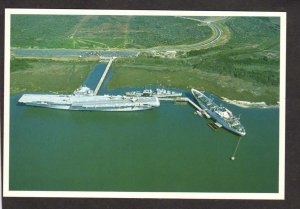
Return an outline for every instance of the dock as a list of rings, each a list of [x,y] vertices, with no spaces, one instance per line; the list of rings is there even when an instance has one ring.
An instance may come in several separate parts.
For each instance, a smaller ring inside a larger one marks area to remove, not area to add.
[[[204,110],[195,103],[189,98],[185,97],[181,97],[183,98],[180,98],[180,100],[185,101],[192,105],[193,107],[197,109],[197,111],[203,115],[207,118],[211,118],[211,116]],[[197,115],[201,116],[200,114]]]
[[[183,102],[187,102],[191,105],[198,111],[207,118],[211,118],[211,116],[204,110],[191,100],[190,98],[186,97],[179,97],[175,98],[159,98],[159,100],[164,101],[168,101]],[[198,115],[200,116],[199,113]]]
[[[204,110],[201,108],[190,99],[187,97],[178,97],[176,98],[159,98],[159,100],[164,101],[168,101],[183,102],[187,102],[191,104],[193,106],[198,110],[201,112]]]
[[[94,93],[94,95],[97,95],[104,80],[109,70],[112,63],[115,58],[116,57],[112,57],[109,61],[100,80],[99,81],[99,82],[96,87]]]
[[[202,113],[204,110],[201,108],[189,98],[185,97],[183,97],[183,100],[187,101],[189,103],[199,111]]]

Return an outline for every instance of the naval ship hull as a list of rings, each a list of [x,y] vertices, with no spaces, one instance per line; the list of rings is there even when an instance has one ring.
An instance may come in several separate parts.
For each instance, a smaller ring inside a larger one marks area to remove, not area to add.
[[[231,124],[227,122],[219,116],[216,112],[211,110],[204,102],[199,99],[199,95],[200,95],[207,98],[203,93],[194,89],[190,90],[197,101],[200,107],[209,114],[212,118],[214,120],[220,124],[223,125],[221,126],[231,132],[240,136],[242,136],[246,135],[246,133],[243,127],[241,125],[242,129],[241,130],[235,129]],[[219,108],[218,106],[217,108]]]
[[[145,110],[154,108],[160,106],[159,100],[156,98],[141,97],[137,98],[133,98],[121,96],[97,96],[85,95],[81,96],[69,95],[56,95],[34,94],[24,94],[19,100],[18,102],[26,105],[33,106],[43,107],[55,109],[72,110],[77,110],[100,111],[130,111]]]
[[[171,91],[165,89],[159,88],[158,88],[154,90],[150,89],[145,89],[145,90],[141,92],[142,91],[136,91],[128,92],[124,93],[128,96],[138,97],[140,96],[151,97],[164,98],[168,98],[181,97],[182,95],[182,93]]]
[[[222,119],[215,113],[209,110],[206,110],[209,115],[217,122],[222,125],[222,127],[226,129],[232,133],[240,136],[244,136],[245,134],[246,133],[242,133],[234,129],[227,124],[229,123],[227,123]]]

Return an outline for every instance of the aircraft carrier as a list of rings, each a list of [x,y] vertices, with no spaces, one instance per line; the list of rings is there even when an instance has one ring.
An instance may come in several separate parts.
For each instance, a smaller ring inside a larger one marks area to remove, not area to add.
[[[117,95],[106,95],[98,96],[100,95],[95,95],[93,90],[92,90],[87,87],[83,86],[78,89],[71,95],[57,94],[25,94],[20,98],[18,102],[26,105],[44,107],[57,109],[72,110],[87,110],[110,111],[131,111],[151,109],[160,106],[160,103],[157,97],[132,97]]]

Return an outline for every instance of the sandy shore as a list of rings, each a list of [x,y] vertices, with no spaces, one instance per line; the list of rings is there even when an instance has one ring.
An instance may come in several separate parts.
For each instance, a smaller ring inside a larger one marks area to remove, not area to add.
[[[253,102],[245,101],[231,100],[227,99],[229,98],[221,97],[222,100],[230,104],[231,104],[244,108],[272,108],[279,107],[279,105],[268,105],[264,102]]]

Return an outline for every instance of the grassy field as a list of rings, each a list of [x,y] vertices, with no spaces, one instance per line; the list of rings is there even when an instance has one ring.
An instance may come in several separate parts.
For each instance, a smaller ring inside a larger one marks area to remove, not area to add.
[[[27,91],[34,92],[48,92],[50,91],[62,93],[70,93],[80,86],[87,77],[88,73],[89,73],[96,62],[90,61],[84,61],[80,62],[76,61],[61,61],[28,59],[12,59],[11,62],[11,78],[10,82],[11,90],[11,94]]]
[[[205,90],[215,94],[216,95],[238,100],[255,101],[264,101],[270,104],[276,104],[278,97],[278,93],[279,91],[278,86],[266,85],[256,82],[246,80],[224,74],[220,74],[197,69],[190,66],[185,59],[167,60],[160,58],[145,58],[139,57],[133,61],[125,59],[116,61],[113,65],[113,75],[108,86],[109,88],[130,87],[143,87],[149,85],[159,85],[161,84],[166,87],[176,88],[188,90],[194,88],[201,90]]]
[[[212,32],[208,25],[195,24],[195,21],[173,17],[117,16],[71,16],[55,15],[51,16],[47,15],[13,15],[11,21],[12,28],[11,33],[11,43],[12,47],[29,48],[53,48],[84,49],[135,48],[141,49],[158,46],[196,43],[209,38]]]
[[[73,45],[73,41],[69,37],[70,33],[75,25],[80,21],[81,17],[79,16],[67,16],[45,15],[11,15],[11,47],[30,48],[71,48]]]
[[[225,23],[230,29],[231,33],[231,37],[228,43],[218,47],[188,52],[186,57],[189,62],[194,68],[208,72],[212,72],[224,75],[228,75],[239,78],[268,85],[278,86],[279,82],[279,33],[278,26],[272,23],[269,18],[258,18],[243,17],[239,18],[232,18]]]

